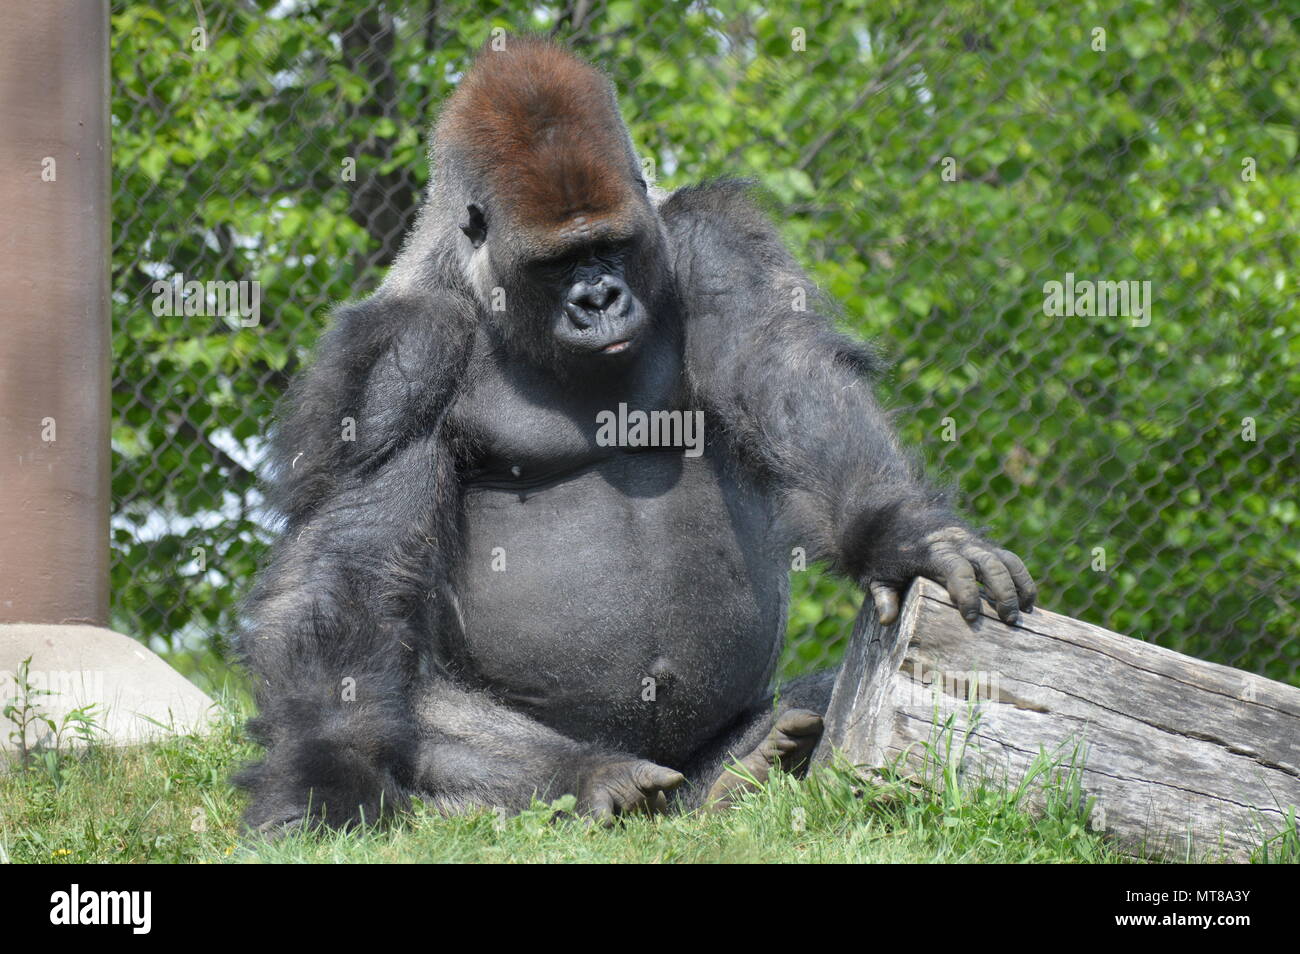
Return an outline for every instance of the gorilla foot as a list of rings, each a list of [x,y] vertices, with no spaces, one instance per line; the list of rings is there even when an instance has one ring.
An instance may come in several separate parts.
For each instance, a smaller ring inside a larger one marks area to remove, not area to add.
[[[772,766],[779,765],[783,771],[792,773],[804,769],[823,732],[823,719],[819,714],[807,709],[791,709],[779,715],[768,735],[750,754],[739,760],[739,766],[725,768],[720,776],[713,784],[705,800],[706,809],[716,811],[731,807],[738,796],[748,791],[754,791],[768,780]]]
[[[579,810],[603,824],[612,824],[616,817],[629,814],[660,814],[666,812],[668,807],[666,793],[678,787],[685,779],[681,773],[645,760],[615,761],[596,768],[585,781],[579,801]]]

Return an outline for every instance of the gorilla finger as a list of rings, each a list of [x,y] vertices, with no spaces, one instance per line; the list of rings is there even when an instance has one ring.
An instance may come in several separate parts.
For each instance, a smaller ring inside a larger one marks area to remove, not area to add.
[[[980,598],[978,584],[974,569],[969,561],[954,552],[940,558],[935,568],[962,616],[969,622],[974,622],[980,614]]]
[[[888,584],[880,582],[870,582],[869,588],[881,625],[889,625],[896,621],[899,605],[899,595],[897,590]]]
[[[1036,585],[1024,564],[1018,556],[1009,550],[999,549],[994,552],[1005,566],[1015,583],[1019,598],[1021,609],[1027,612],[1032,611],[1037,595]]]
[[[788,736],[782,735],[776,739],[765,744],[772,746],[777,754],[782,756],[787,755],[797,749],[800,744],[800,740]]]
[[[615,804],[612,794],[607,790],[602,789],[593,798],[588,813],[595,822],[604,826],[613,825],[615,818]]]
[[[992,551],[980,549],[972,549],[968,557],[975,566],[978,578],[983,581],[989,591],[999,617],[1008,623],[1015,623],[1019,619],[1017,590],[1009,571]]]
[[[824,717],[812,710],[794,708],[787,710],[779,715],[774,723],[774,728],[779,729],[785,736],[800,737],[822,733],[824,726]]]
[[[647,761],[641,763],[637,770],[636,777],[636,784],[642,791],[648,793],[656,790],[665,791],[674,789],[685,781],[685,777],[679,772],[658,765],[652,762]]]

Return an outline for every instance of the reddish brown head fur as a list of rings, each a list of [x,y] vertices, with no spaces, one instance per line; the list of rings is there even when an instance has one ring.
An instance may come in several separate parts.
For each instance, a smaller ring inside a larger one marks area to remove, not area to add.
[[[616,227],[637,194],[631,157],[609,83],[598,70],[547,41],[512,37],[503,51],[484,50],[445,107],[437,128],[438,140],[456,150],[497,199],[498,207],[508,211],[522,228],[562,236],[568,232],[587,233],[600,224]]]

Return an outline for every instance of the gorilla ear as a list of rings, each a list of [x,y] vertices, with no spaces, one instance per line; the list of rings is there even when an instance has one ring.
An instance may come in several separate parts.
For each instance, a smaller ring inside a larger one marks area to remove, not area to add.
[[[481,208],[475,204],[471,203],[466,206],[467,217],[459,225],[460,230],[467,236],[475,249],[481,247],[486,239],[487,231],[487,223]]]

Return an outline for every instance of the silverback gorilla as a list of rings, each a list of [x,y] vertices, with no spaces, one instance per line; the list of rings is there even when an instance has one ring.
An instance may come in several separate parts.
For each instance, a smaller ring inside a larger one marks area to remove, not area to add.
[[[237,649],[254,678],[260,714],[249,726],[266,755],[237,779],[250,793],[248,825],[270,833],[301,822],[344,827],[376,818],[415,795],[445,812],[486,805],[515,810],[569,793],[592,816],[727,804],[740,784],[736,760],[761,782],[773,765],[800,770],[818,739],[834,673],[821,673],[772,690],[784,633],[793,547],[869,588],[879,615],[892,621],[902,589],[919,573],[943,582],[968,620],[979,614],[981,581],[1003,620],[1033,607],[1034,585],[1020,560],[971,532],[901,450],[872,394],[873,351],[833,331],[827,307],[740,183],[718,182],[662,194],[648,187],[606,77],[547,41],[513,38],[502,51],[485,50],[445,105],[433,132],[431,189],[399,257],[374,296],[341,309],[283,403],[272,447],[271,501],[285,527],[246,603]],[[630,420],[640,413],[669,440],[610,439],[610,414]],[[703,415],[703,446],[682,448],[683,427]]]

